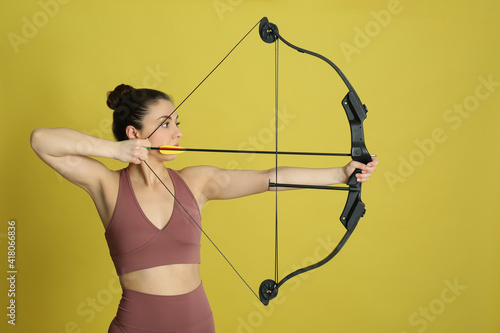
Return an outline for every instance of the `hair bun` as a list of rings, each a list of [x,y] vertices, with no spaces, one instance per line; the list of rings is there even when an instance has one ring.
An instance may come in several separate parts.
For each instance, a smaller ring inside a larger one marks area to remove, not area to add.
[[[119,103],[122,96],[136,89],[132,88],[134,87],[124,84],[120,84],[112,91],[108,92],[107,97],[107,102],[106,100],[107,105],[110,109],[115,110],[117,107]]]

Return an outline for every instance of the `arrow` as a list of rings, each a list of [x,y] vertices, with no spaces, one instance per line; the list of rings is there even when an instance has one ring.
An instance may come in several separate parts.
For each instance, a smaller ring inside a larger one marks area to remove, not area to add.
[[[272,151],[245,150],[216,149],[189,148],[187,148],[176,146],[161,146],[159,147],[145,147],[149,150],[159,150],[163,154],[179,154],[187,151],[200,152],[207,152],[230,153],[236,153],[259,154],[266,154],[273,155],[277,154],[282,155],[295,155],[330,156],[352,156],[348,153],[324,153],[310,152],[306,152]],[[375,154],[370,156],[376,156]]]

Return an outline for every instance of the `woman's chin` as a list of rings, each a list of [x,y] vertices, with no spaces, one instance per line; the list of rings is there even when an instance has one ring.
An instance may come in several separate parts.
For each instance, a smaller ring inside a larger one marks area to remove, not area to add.
[[[162,157],[162,161],[166,162],[169,161],[175,160],[177,158],[177,154],[169,154],[167,155],[163,155]]]

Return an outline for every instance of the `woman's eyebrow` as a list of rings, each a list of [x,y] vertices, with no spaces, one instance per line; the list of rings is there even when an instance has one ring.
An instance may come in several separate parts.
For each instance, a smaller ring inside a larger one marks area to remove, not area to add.
[[[168,120],[170,117],[170,119],[173,118],[169,115],[170,116],[165,115],[160,117],[156,120],[162,120],[160,119]],[[177,115],[175,119],[176,120],[180,117]]]

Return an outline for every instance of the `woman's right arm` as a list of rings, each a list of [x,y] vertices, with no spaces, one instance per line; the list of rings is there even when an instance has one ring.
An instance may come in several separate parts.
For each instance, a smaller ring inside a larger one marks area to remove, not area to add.
[[[91,194],[96,194],[101,188],[104,181],[110,176],[113,171],[109,170],[105,165],[88,156],[110,158],[117,159],[123,162],[134,163],[138,164],[142,160],[147,159],[148,151],[144,147],[149,145],[149,140],[129,140],[117,142],[95,137],[67,128],[56,128],[50,129],[44,128],[34,129],[31,135],[31,145],[33,149],[41,159],[60,174],[71,182],[81,187]]]

